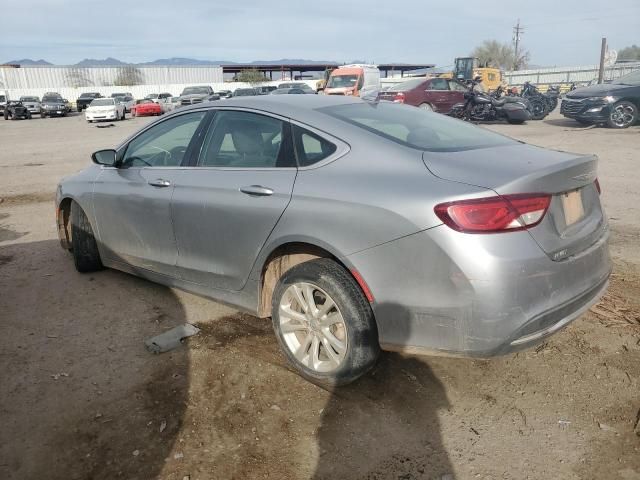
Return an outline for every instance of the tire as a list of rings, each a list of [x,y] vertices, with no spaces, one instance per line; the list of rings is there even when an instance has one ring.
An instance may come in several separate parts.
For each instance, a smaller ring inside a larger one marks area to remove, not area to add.
[[[77,112],[81,113],[83,109],[81,107],[77,107]]]
[[[427,103],[423,103],[421,104],[417,107],[426,111],[435,111],[435,110],[431,104]]]
[[[305,378],[313,383],[328,387],[344,385],[354,381],[373,367],[379,355],[378,332],[371,307],[357,283],[347,271],[333,260],[323,258],[296,265],[283,275],[276,286],[272,299],[272,320],[276,337],[289,363]],[[322,315],[321,310],[329,298],[334,305],[321,317],[303,313],[307,311],[296,299],[296,288],[304,303],[306,298],[305,291],[311,291],[315,311]],[[307,320],[301,320],[286,316],[286,311],[290,312]],[[326,323],[328,318],[341,319],[332,323]],[[293,350],[300,352],[297,357]]]
[[[125,120],[126,118],[126,112],[124,109],[122,115],[121,120]]]
[[[509,124],[520,125],[524,123],[525,121],[523,120],[509,119],[507,120]]]
[[[7,111],[5,110],[3,114],[4,119],[7,120],[9,119],[9,115]]]
[[[611,107],[609,117],[607,120],[607,124],[610,128],[621,129],[627,128],[635,124],[638,119],[638,107],[630,101],[623,100],[618,102]]]
[[[132,117],[136,117],[136,110],[132,109],[131,111],[131,115]]]
[[[528,98],[531,105],[532,120],[540,120],[546,117],[548,113],[548,109],[547,105],[545,101],[539,98]]]
[[[41,118],[43,119],[47,117],[46,113],[42,112],[41,113]]]
[[[27,114],[25,118],[29,120],[33,119],[32,118],[32,114],[29,112],[27,112]]]
[[[71,207],[71,225],[72,251],[75,267],[78,272],[85,273],[97,271],[104,268],[101,261],[96,241],[89,221],[81,207],[76,202],[72,202]]]

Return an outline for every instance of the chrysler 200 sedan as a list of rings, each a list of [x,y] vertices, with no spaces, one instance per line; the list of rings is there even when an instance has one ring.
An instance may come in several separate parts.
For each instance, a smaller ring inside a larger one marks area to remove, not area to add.
[[[92,166],[63,180],[57,188],[57,223],[63,248],[71,250],[77,271],[88,272],[110,267],[215,299],[263,317],[271,317],[277,339],[290,363],[308,380],[331,385],[349,383],[373,367],[380,350],[485,357],[529,347],[562,328],[596,302],[606,289],[611,267],[608,251],[608,225],[600,203],[595,157],[541,149],[435,113],[403,105],[341,96],[285,95],[238,98],[186,107],[149,124],[114,149],[94,152]]]

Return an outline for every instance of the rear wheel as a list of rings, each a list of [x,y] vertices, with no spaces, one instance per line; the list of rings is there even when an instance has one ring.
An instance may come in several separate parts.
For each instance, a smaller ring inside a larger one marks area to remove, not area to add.
[[[419,109],[420,108],[427,111],[435,111],[435,110],[431,104],[427,103],[423,103],[419,105]]]
[[[353,381],[368,371],[376,363],[379,353],[377,328],[370,305],[352,276],[342,267],[330,259],[319,259],[300,264],[292,268],[281,277],[274,292],[272,302],[272,320],[277,339],[288,360],[302,376],[315,383],[327,386],[343,385]]]
[[[607,124],[610,128],[623,129],[635,124],[638,119],[638,108],[632,102],[626,101],[619,101],[611,109]]]
[[[95,238],[89,221],[86,215],[82,209],[76,202],[72,202],[71,207],[71,225],[72,251],[75,267],[78,272],[85,273],[100,270],[103,268]]]

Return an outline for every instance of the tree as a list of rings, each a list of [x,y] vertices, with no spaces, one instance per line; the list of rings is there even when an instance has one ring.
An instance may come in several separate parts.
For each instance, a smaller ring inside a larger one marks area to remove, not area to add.
[[[485,40],[482,44],[474,49],[470,56],[478,58],[481,65],[508,70],[517,70],[526,66],[529,60],[530,56],[529,52],[525,50],[521,50],[517,59],[513,46],[507,43],[501,43],[495,40]]]
[[[268,80],[263,73],[258,70],[254,68],[255,69],[246,69],[241,71],[237,74],[235,79],[236,81],[248,83],[253,85],[254,84],[260,83]]]
[[[114,81],[114,85],[121,86],[131,86],[143,84],[144,80],[142,72],[138,68],[134,67],[122,67],[118,69],[118,73]]]
[[[636,61],[640,61],[640,47],[634,44],[633,46],[626,47],[619,51],[618,60]]]
[[[66,76],[67,81],[71,86],[75,88],[92,86],[93,84],[86,71],[82,68],[71,68],[69,72]]]

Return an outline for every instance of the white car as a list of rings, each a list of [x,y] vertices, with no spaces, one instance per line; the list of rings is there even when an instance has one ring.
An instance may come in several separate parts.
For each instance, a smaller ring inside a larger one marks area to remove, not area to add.
[[[20,96],[20,100],[27,109],[31,114],[40,114],[41,108],[40,99],[36,96]]]
[[[119,102],[114,98],[97,98],[91,102],[85,111],[85,118],[90,123],[94,121],[105,120],[124,120],[126,115],[125,110],[125,105]]]

